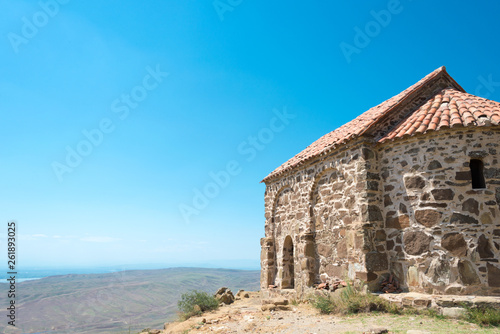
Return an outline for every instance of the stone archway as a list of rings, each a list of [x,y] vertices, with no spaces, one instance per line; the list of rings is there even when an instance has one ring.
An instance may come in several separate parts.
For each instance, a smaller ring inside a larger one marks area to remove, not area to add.
[[[282,289],[293,289],[295,284],[294,279],[294,247],[292,239],[289,235],[285,239],[283,247],[283,264],[282,269],[283,267],[281,286]]]
[[[290,210],[291,202],[291,198],[293,194],[293,189],[287,185],[281,188],[277,193],[273,202],[272,217],[271,215],[270,224],[266,228],[266,235],[271,236],[273,240],[272,253],[268,255],[269,260],[267,269],[268,273],[268,281],[270,285],[277,285],[281,286],[281,280],[283,277],[283,265],[280,266],[278,255],[281,242],[283,236],[290,234],[289,227],[291,223],[288,219],[287,214]]]

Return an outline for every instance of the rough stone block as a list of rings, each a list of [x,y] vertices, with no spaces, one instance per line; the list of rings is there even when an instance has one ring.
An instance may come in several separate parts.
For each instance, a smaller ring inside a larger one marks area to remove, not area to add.
[[[491,246],[487,237],[483,234],[478,238],[478,243],[477,250],[479,254],[481,259],[486,259],[495,257],[491,249]]]
[[[384,206],[386,207],[393,204],[392,199],[391,201],[391,196],[389,195],[385,195],[384,198]]]
[[[421,189],[425,187],[426,183],[424,179],[420,176],[409,176],[411,177],[407,177],[404,179],[405,187],[408,189]]]
[[[479,203],[475,199],[471,198],[462,203],[462,211],[467,211],[474,214],[479,215]]]
[[[455,212],[451,215],[450,222],[452,224],[471,224],[469,225],[479,224],[479,223],[475,218],[468,216]]]
[[[386,220],[386,227],[389,228],[403,229],[409,227],[410,225],[409,216],[405,214],[395,217],[388,217]]]
[[[450,271],[450,265],[449,261],[439,258],[434,258],[431,262],[426,272],[426,274],[434,284],[440,283],[446,283],[449,281]]]
[[[434,239],[428,235],[421,231],[406,231],[403,236],[404,249],[407,254],[412,255],[419,255],[429,250],[430,242]]]
[[[384,230],[377,230],[375,236],[375,241],[379,241],[379,242],[387,240],[386,239],[386,234]]]
[[[332,244],[329,244],[322,243],[318,245],[318,254],[328,258],[329,257],[333,254]]]
[[[414,300],[413,303],[414,306],[420,308],[425,308],[430,306],[431,305],[431,301],[430,299],[426,299],[418,298]]]
[[[500,179],[500,168],[487,168],[489,169],[485,169],[484,174],[485,178],[489,179],[493,178],[494,179]]]
[[[411,306],[409,307],[413,306],[414,298],[412,297],[403,297],[402,300],[402,305],[404,306],[408,306],[406,307]]]
[[[433,170],[437,169],[442,168],[442,166],[440,162],[436,160],[434,160],[429,163],[428,168],[429,170]]]
[[[488,225],[493,223],[493,221],[491,217],[490,213],[486,212],[482,214],[480,218],[480,222],[483,224]]]
[[[370,252],[368,253],[367,253],[365,258],[367,271],[383,271],[388,269],[388,261],[386,253]]]
[[[361,280],[365,282],[370,282],[376,280],[378,277],[378,275],[372,272],[356,272],[356,278]]]
[[[366,160],[375,158],[375,153],[370,149],[364,147],[363,149],[362,147],[362,157]]]
[[[345,272],[346,274],[346,269],[342,266],[336,266],[329,264],[328,264],[325,269],[326,274],[327,273],[329,277],[333,277],[344,278]]]
[[[500,269],[496,266],[490,263],[487,263],[488,276],[488,285],[491,287],[500,287]]]
[[[310,257],[315,257],[315,253],[314,244],[312,243],[306,243],[304,251],[305,256]]]
[[[445,288],[445,294],[448,295],[458,295],[462,293],[463,289],[463,287],[459,285],[452,285],[454,286],[449,286]],[[438,305],[442,306],[444,305],[441,305],[439,301],[440,300],[436,301]],[[454,305],[453,302],[452,305]]]
[[[407,209],[406,205],[402,203],[400,203],[399,208],[400,212],[402,213],[406,213],[408,212]]]
[[[467,252],[467,245],[464,238],[462,234],[457,232],[453,232],[444,235],[441,240],[441,246],[450,252],[457,257],[466,256]]]
[[[455,194],[453,190],[451,189],[434,189],[432,190],[431,191],[431,195],[432,194],[435,200],[453,200]]]
[[[346,240],[344,239],[340,241],[339,241],[337,245],[336,252],[337,250],[337,257],[340,259],[345,259],[347,256],[347,247]]]
[[[432,227],[437,224],[440,223],[442,215],[441,213],[435,210],[429,209],[424,209],[426,210],[421,210],[415,211],[415,220],[426,227]]]
[[[459,275],[461,280],[464,285],[475,285],[480,284],[480,280],[476,272],[475,268],[473,264],[467,260],[463,260],[458,262],[458,267]]]
[[[480,159],[485,157],[489,154],[485,151],[472,151],[468,154],[470,158],[476,159]]]
[[[471,179],[471,175],[470,171],[464,171],[462,172],[456,172],[455,179],[455,180],[460,181],[470,181]]]
[[[379,207],[374,205],[368,205],[363,208],[363,214],[366,215],[367,220],[370,221],[383,221],[383,219],[381,211]]]
[[[446,317],[453,318],[458,318],[462,317],[465,313],[465,309],[464,308],[456,307],[446,307],[442,309],[442,315]]]

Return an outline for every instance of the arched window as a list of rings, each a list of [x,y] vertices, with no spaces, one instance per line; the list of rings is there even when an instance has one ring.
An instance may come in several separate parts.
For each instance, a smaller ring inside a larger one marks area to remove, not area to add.
[[[281,286],[282,289],[294,289],[294,247],[293,242],[290,236],[287,236],[285,239],[283,249],[283,274]]]
[[[483,172],[484,168],[484,165],[482,161],[478,159],[471,159],[470,162],[470,167],[472,183],[472,188],[475,189],[481,189],[486,188],[484,176]]]

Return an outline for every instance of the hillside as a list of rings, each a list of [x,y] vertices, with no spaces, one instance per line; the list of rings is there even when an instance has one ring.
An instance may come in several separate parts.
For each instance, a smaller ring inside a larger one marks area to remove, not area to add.
[[[283,305],[284,298],[261,300],[259,292],[248,292],[250,298],[242,298],[229,305],[222,306],[218,310],[205,313],[182,322],[173,322],[168,324],[165,329],[160,331],[161,334],[205,334],[258,333],[266,334],[271,333],[302,334],[322,333],[365,334],[383,333],[392,334],[429,334],[433,333],[446,334],[452,333],[457,334],[490,334],[499,333],[498,327],[488,326],[483,327],[466,321],[439,316],[421,315],[411,312],[399,315],[387,313],[375,312],[346,315],[320,314],[319,310],[308,303],[291,303],[287,305]],[[264,306],[270,306],[270,301],[279,301],[280,306],[271,311]],[[151,331],[152,334],[159,331]]]
[[[222,269],[184,268],[169,268],[171,269],[127,271],[107,274],[73,275],[55,276],[33,281],[18,283],[16,331],[10,326],[6,329],[6,321],[0,322],[0,331],[7,333],[34,333],[38,332],[51,333],[106,333],[117,332],[128,333],[130,328],[132,333],[147,327],[162,327],[164,322],[176,318],[177,301],[182,293],[193,289],[214,292],[221,286],[227,286],[234,290],[242,289],[255,290],[259,288],[259,271],[249,271]],[[0,295],[6,296],[7,284],[0,284]],[[5,307],[1,307],[0,317],[6,319]]]

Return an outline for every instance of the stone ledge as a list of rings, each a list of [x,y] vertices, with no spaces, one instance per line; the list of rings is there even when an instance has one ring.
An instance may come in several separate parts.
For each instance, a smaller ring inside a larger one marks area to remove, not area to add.
[[[441,311],[444,315],[447,311],[442,310],[446,308],[463,308],[463,306],[490,306],[496,308],[500,308],[500,297],[496,296],[475,296],[453,295],[433,295],[411,292],[410,293],[388,294],[377,294],[379,297],[397,305],[406,307],[423,308],[434,308]],[[460,312],[454,312],[458,314]]]
[[[285,289],[274,288],[270,289],[262,289],[261,292],[261,297],[263,300],[267,299],[282,298],[286,299],[290,301],[293,300],[297,300],[297,292],[293,289]]]

